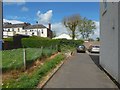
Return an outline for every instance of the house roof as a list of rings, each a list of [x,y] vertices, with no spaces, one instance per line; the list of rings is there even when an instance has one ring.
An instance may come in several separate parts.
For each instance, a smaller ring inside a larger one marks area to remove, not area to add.
[[[26,23],[17,24],[13,24],[9,23],[10,24],[5,24],[4,23],[3,28],[15,28],[20,27],[24,27],[28,25],[31,25]]]
[[[29,25],[24,28],[25,29],[31,29],[44,28],[48,28],[44,26],[45,25],[39,24],[37,25]]]
[[[8,23],[4,23],[6,24],[3,24],[3,28],[15,28],[22,27],[23,28],[24,26],[24,29],[31,29],[44,28],[48,28],[41,24],[32,25],[28,23],[15,24]]]

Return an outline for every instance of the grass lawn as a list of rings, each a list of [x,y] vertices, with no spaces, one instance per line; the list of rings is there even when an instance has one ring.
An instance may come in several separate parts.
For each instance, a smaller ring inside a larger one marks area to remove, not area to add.
[[[41,67],[37,67],[34,71],[31,72],[31,74],[24,73],[20,76],[18,77],[20,78],[15,79],[11,78],[8,80],[4,82],[3,81],[3,90],[4,90],[4,88],[35,88],[42,79],[42,77],[43,77],[51,70],[56,67],[56,65],[62,61],[63,59],[64,61],[65,56],[63,54],[59,54],[52,59],[51,60],[47,60]]]
[[[2,51],[2,66],[3,72],[7,70],[21,69],[23,66],[23,49],[21,48],[22,49],[18,49],[8,50]],[[29,64],[36,60],[36,59],[44,57],[48,57],[52,55],[52,54],[56,52],[57,51],[52,49],[46,48],[41,50],[41,48],[27,48],[26,51],[26,60],[27,64]]]

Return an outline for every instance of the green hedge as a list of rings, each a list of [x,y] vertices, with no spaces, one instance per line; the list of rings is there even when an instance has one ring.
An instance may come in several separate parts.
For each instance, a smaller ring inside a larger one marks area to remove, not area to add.
[[[46,38],[36,37],[29,37],[31,38],[26,38],[22,39],[22,46],[26,48],[29,48],[27,47],[32,48],[37,48],[44,47],[42,48],[46,47],[50,47],[53,46],[58,45],[59,41],[58,43],[58,40],[54,40]]]
[[[52,45],[53,49],[57,44],[58,48],[62,45],[68,45],[73,47],[77,47],[76,46],[81,44],[84,42],[81,40],[72,40],[58,39],[51,39],[47,38],[35,37],[29,37],[31,38],[26,38],[22,39],[22,43],[23,47],[28,48],[34,48],[47,47],[51,47]]]
[[[13,38],[4,38],[3,41],[6,41],[13,42]]]
[[[14,45],[13,38],[6,38],[2,40],[4,41],[3,48],[4,50],[13,49],[14,49]]]
[[[81,40],[69,40],[61,39],[60,41],[60,45],[67,45],[73,47],[75,47],[81,44],[83,44],[83,41]]]

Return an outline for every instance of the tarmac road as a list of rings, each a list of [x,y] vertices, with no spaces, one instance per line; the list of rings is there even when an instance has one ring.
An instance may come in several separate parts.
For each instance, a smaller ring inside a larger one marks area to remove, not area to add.
[[[50,80],[44,87],[45,88],[117,88],[117,87],[113,82],[103,71],[99,69],[95,63],[93,61],[90,56],[86,53],[77,53],[73,56],[67,61],[65,63]]]

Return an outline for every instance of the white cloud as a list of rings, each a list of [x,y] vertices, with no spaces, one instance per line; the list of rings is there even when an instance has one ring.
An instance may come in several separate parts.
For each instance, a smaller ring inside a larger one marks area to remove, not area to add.
[[[24,5],[21,9],[21,11],[26,12],[30,10],[26,7]]]
[[[3,19],[3,23],[8,22],[13,24],[24,23],[24,22],[16,20],[11,20]]]
[[[50,10],[45,13],[41,13],[39,10],[37,13],[38,18],[38,22],[44,24],[50,23],[53,13],[52,12],[54,11]]]
[[[94,21],[96,26],[96,29],[94,31],[94,35],[90,36],[95,39],[97,39],[95,38],[100,37],[100,23],[98,21]]]
[[[64,33],[68,34],[66,27],[60,22],[56,23],[53,23],[52,26],[52,30],[56,32],[57,36]]]

